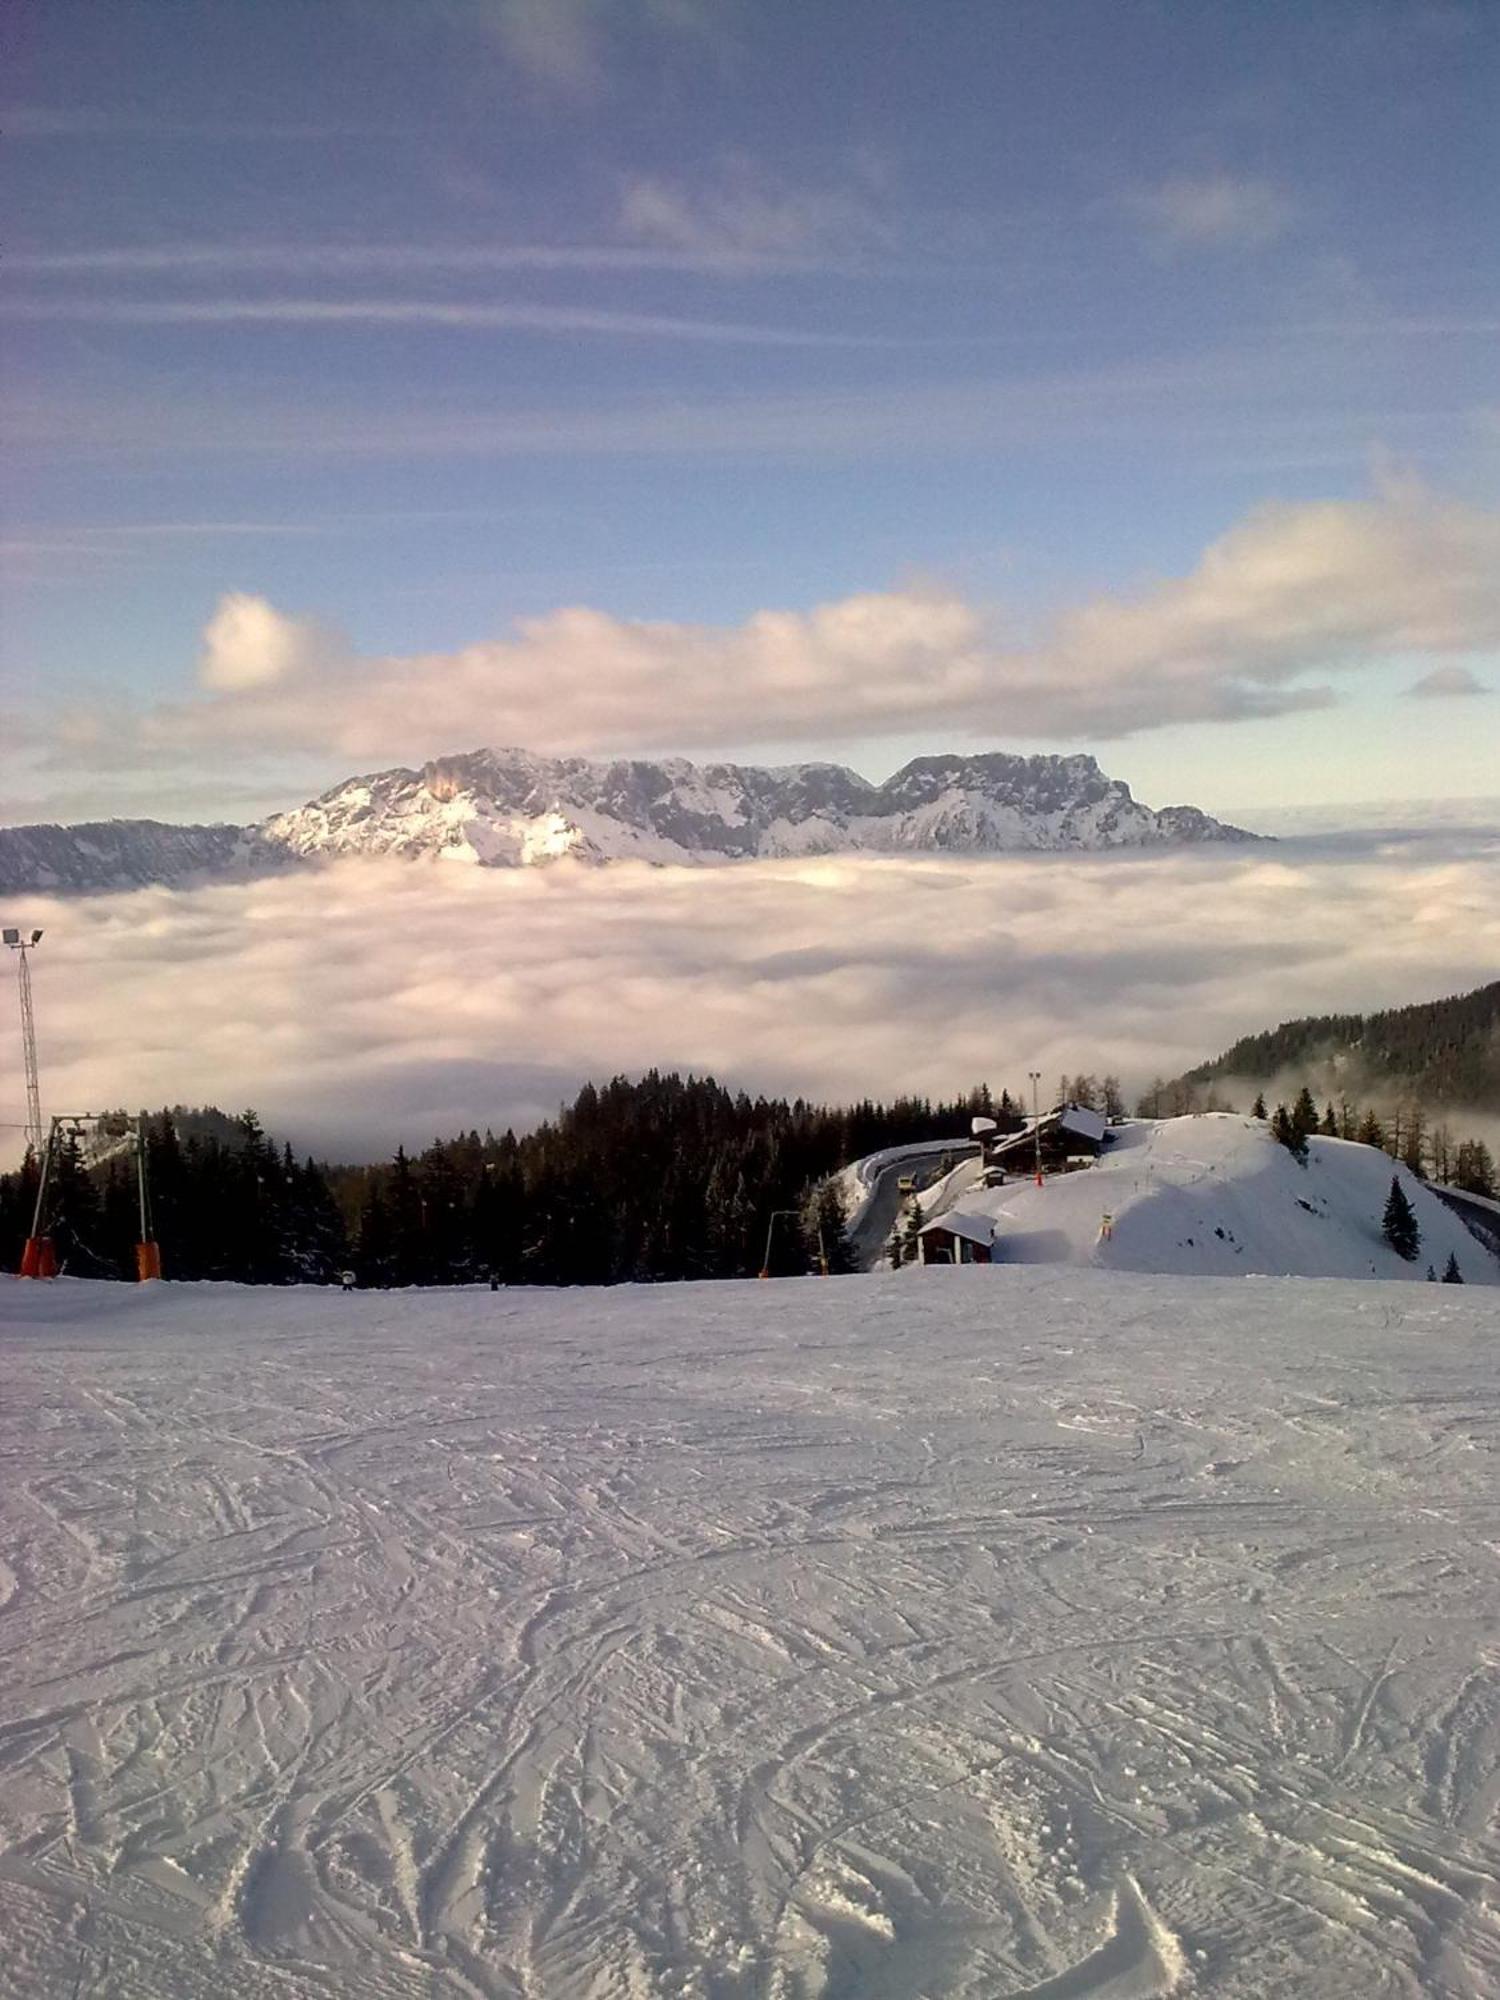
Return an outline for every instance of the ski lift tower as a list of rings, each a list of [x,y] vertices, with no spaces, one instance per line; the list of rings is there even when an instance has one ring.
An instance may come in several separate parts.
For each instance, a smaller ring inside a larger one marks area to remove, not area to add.
[[[18,976],[26,1093],[26,1143],[34,1158],[40,1163],[44,1138],[40,1100],[39,1073],[30,970],[28,954],[41,942],[44,934],[41,929],[25,930],[19,927],[5,927],[0,934],[5,945],[17,953],[19,964]]]

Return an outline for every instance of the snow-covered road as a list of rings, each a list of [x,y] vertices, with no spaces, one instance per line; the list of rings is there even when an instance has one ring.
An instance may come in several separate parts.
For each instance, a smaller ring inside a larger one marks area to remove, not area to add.
[[[1500,1994],[1500,1505],[1495,1482],[1500,1328],[1493,1292],[1458,1287],[1014,1269],[604,1292],[339,1295],[210,1287],[3,1286],[0,1303],[0,1993],[19,1996],[702,1996],[979,1996],[1034,2000]]]

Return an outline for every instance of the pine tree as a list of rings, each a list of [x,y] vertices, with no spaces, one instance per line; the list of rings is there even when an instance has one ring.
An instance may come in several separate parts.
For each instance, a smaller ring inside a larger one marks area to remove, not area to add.
[[[856,1260],[846,1232],[847,1217],[843,1198],[836,1181],[826,1178],[813,1189],[803,1209],[803,1230],[810,1262],[825,1258],[829,1275],[849,1274],[857,1268]]]
[[[1491,1199],[1497,1198],[1496,1171],[1490,1150],[1483,1140],[1462,1141],[1457,1150],[1452,1184],[1462,1190]]]
[[[1268,1117],[1268,1112],[1263,1092],[1258,1092],[1251,1109],[1251,1115],[1258,1120],[1265,1121]]]
[[[908,1198],[902,1234],[903,1263],[920,1261],[920,1232],[923,1225],[922,1211],[918,1202],[913,1198]]]
[[[1357,1143],[1383,1150],[1385,1146],[1385,1135],[1379,1119],[1373,1109],[1368,1109],[1365,1113],[1358,1127],[1356,1135]]]
[[[1330,1100],[1326,1106],[1322,1122],[1319,1129],[1322,1136],[1339,1137],[1339,1125],[1334,1106]]]
[[[1304,1138],[1318,1131],[1319,1117],[1315,1102],[1308,1087],[1304,1084],[1299,1091],[1290,1113],[1292,1123]]]
[[[1420,1229],[1410,1203],[1403,1190],[1398,1176],[1393,1176],[1383,1216],[1382,1228],[1385,1241],[1404,1261],[1416,1261],[1420,1245]]]
[[[1403,1164],[1418,1178],[1425,1178],[1425,1160],[1426,1136],[1425,1117],[1420,1107],[1414,1105],[1407,1108],[1399,1156]]]
[[[1300,1165],[1306,1166],[1308,1158],[1307,1136],[1300,1128],[1284,1104],[1278,1104],[1270,1122],[1273,1137],[1290,1152]]]
[[[1446,1284],[1462,1284],[1464,1281],[1456,1259],[1456,1253],[1451,1251],[1441,1281]]]

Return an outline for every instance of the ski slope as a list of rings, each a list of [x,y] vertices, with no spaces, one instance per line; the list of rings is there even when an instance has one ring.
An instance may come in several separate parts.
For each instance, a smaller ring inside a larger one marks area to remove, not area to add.
[[[1171,1994],[1265,2000],[1500,1994],[1500,1516],[1494,1470],[1500,1398],[1492,1290],[1024,1267],[619,1291],[338,1294],[211,1287],[0,1286],[0,1995],[211,2000],[690,1996],[697,2000],[1148,2000]]]
[[[1120,1271],[1223,1276],[1249,1274],[1425,1280],[1430,1265],[1440,1276],[1452,1253],[1466,1283],[1500,1284],[1500,1262],[1417,1177],[1376,1148],[1314,1135],[1305,1168],[1273,1138],[1266,1122],[1242,1115],[1209,1113],[1158,1121],[1134,1120],[1112,1129],[1108,1147],[1095,1166],[1035,1184],[1021,1161],[1009,1170],[1016,1176],[996,1190],[976,1187],[977,1168],[967,1165],[922,1204],[929,1220],[947,1212],[986,1217],[993,1223],[995,1262],[1085,1264]],[[1382,1219],[1393,1175],[1401,1182],[1421,1229],[1421,1249],[1415,1262],[1404,1262],[1383,1240]]]

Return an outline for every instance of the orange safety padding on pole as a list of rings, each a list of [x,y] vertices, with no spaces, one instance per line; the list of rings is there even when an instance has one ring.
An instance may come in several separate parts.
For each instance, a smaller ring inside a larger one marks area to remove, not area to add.
[[[138,1281],[145,1282],[162,1279],[162,1272],[160,1246],[154,1240],[136,1244],[136,1260]]]
[[[25,1242],[19,1275],[25,1278],[46,1279],[54,1278],[57,1274],[57,1263],[54,1245],[50,1239],[43,1237],[29,1237]]]

